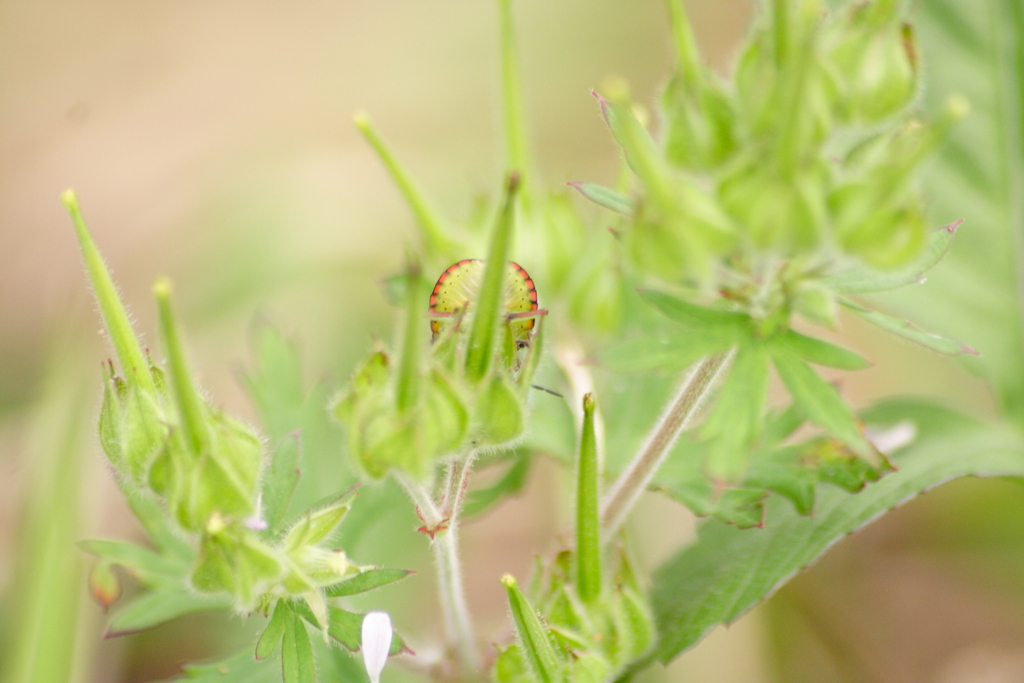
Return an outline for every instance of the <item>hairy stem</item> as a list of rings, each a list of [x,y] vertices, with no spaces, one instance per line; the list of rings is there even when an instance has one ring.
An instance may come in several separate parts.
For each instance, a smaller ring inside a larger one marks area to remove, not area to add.
[[[688,371],[678,391],[630,464],[615,483],[603,502],[601,516],[605,539],[610,539],[621,525],[640,494],[644,490],[682,432],[687,428],[734,355],[734,350],[707,357],[696,364]]]
[[[476,453],[472,451],[453,460],[449,466],[438,505],[424,485],[396,472],[396,477],[406,490],[424,522],[424,526],[432,532],[432,546],[436,562],[439,591],[448,642],[456,649],[461,664],[464,681],[477,679],[483,665],[477,647],[474,629],[466,598],[458,544],[459,517]]]

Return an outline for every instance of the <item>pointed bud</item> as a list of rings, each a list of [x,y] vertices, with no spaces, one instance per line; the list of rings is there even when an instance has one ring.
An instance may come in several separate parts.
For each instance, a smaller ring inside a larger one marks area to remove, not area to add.
[[[390,617],[386,612],[369,612],[363,618],[361,633],[361,648],[365,667],[371,683],[379,683],[381,673],[387,661],[393,635]]]
[[[100,559],[93,564],[89,574],[89,584],[90,592],[105,611],[119,599],[122,593],[122,588],[120,580],[113,570],[112,564],[106,560]]]
[[[583,422],[577,467],[576,534],[577,589],[580,597],[584,602],[591,603],[600,596],[602,579],[601,536],[599,514],[599,467],[594,418],[595,405],[593,395],[588,393],[583,398]]]
[[[566,681],[566,674],[564,664],[555,651],[548,630],[541,621],[537,613],[520,590],[514,577],[506,573],[501,580],[506,589],[509,605],[523,657],[535,679],[544,683],[562,683]]]

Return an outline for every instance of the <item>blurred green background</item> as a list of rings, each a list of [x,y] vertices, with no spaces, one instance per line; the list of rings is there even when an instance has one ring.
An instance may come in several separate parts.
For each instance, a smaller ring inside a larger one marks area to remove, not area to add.
[[[472,214],[475,196],[493,192],[502,177],[496,3],[482,0],[180,3],[122,2],[45,3],[11,0],[0,4],[0,674],[12,681],[144,681],[172,677],[182,662],[214,656],[237,642],[245,626],[236,617],[189,617],[142,634],[103,641],[103,614],[85,593],[88,559],[73,544],[83,537],[141,538],[103,460],[95,434],[104,345],[69,221],[57,197],[67,186],[76,188],[87,220],[145,339],[153,340],[156,327],[149,286],[158,274],[173,278],[194,366],[215,403],[255,424],[256,413],[237,378],[249,361],[253,320],[270,319],[299,343],[307,380],[336,388],[375,337],[387,338],[394,319],[379,282],[398,268],[413,233],[413,219],[375,157],[351,124],[352,113],[364,109],[440,206],[456,219]],[[838,546],[823,562],[729,629],[721,629],[651,680],[733,683],[820,681],[998,683],[1024,680],[1024,489],[1015,483],[962,481],[940,488]],[[619,154],[588,91],[615,76],[628,80],[635,100],[649,103],[668,74],[672,60],[664,0],[516,1],[514,7],[534,155],[546,184],[585,180],[612,183]],[[485,638],[496,641],[509,634],[500,574],[527,575],[535,554],[549,552],[569,531],[565,478],[554,463],[535,467],[525,494],[464,529],[469,598]],[[983,383],[957,364],[844,320],[841,337],[877,362],[872,370],[843,379],[844,392],[859,406],[893,393],[928,394],[978,416],[993,415],[995,402]],[[439,618],[426,546],[408,509],[383,517],[359,561],[418,568],[420,573],[371,605],[402,610],[395,618],[415,650],[427,661],[436,650]],[[754,0],[691,0],[686,3],[706,57],[724,72],[752,16]],[[641,560],[653,568],[692,533],[696,522],[683,507],[650,495],[635,517],[656,520],[636,527]],[[972,344],[971,333],[947,318],[948,332]]]

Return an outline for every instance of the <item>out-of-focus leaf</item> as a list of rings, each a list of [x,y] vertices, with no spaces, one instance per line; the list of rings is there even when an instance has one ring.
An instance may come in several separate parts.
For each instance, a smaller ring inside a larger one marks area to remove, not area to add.
[[[777,339],[775,343],[786,347],[796,355],[808,362],[829,367],[846,370],[861,370],[870,366],[870,362],[858,354],[825,341],[800,334],[789,329]]]
[[[651,290],[645,290],[640,292],[643,300],[652,305],[669,318],[684,325],[701,329],[715,327],[733,330],[738,335],[745,330],[750,329],[750,317],[744,314],[717,310],[697,305],[665,293]]]
[[[660,638],[650,658],[668,662],[702,638],[715,625],[732,622],[824,553],[829,547],[896,506],[933,487],[963,475],[1024,477],[1024,440],[1016,431],[983,423],[931,404],[907,401],[893,401],[874,408],[862,417],[870,424],[889,426],[909,419],[917,427],[917,440],[894,457],[899,470],[855,495],[834,488],[821,488],[814,517],[801,516],[782,501],[769,499],[766,529],[743,531],[712,520],[701,527],[697,541],[677,554],[657,571],[652,596]]]
[[[123,567],[139,581],[148,586],[181,586],[189,571],[189,565],[157,554],[145,548],[126,542],[107,540],[84,540],[79,542],[79,546],[88,553]]]
[[[251,650],[247,649],[230,658],[207,664],[190,664],[183,667],[183,675],[179,680],[197,681],[197,683],[281,683],[281,669],[275,663],[255,661]]]
[[[881,292],[923,282],[926,273],[943,259],[951,245],[957,229],[963,221],[958,220],[932,232],[921,256],[910,266],[894,271],[878,271],[867,268],[857,268],[841,272],[823,279],[822,283],[836,291],[848,294],[865,294]]]
[[[859,455],[866,458],[872,458],[874,452],[861,434],[850,408],[839,395],[837,390],[800,359],[785,352],[773,352],[772,356],[775,367],[798,408],[811,422],[825,429],[848,445]]]
[[[291,613],[284,601],[278,600],[272,616],[257,642],[255,656],[256,660],[263,660],[270,656],[281,642],[284,632],[291,617]]]
[[[186,614],[199,611],[232,609],[232,602],[227,596],[198,596],[183,589],[177,590],[161,589],[146,593],[117,610],[111,619],[107,629],[106,637],[113,637],[141,631]]]
[[[598,363],[612,371],[631,372],[654,370],[679,370],[688,367],[703,357],[726,350],[736,343],[740,336],[735,328],[731,327],[710,327],[704,330],[664,337],[645,336],[623,342],[610,348],[598,357]]]
[[[158,551],[168,556],[176,558],[188,563],[194,559],[195,552],[191,545],[171,528],[167,518],[157,501],[151,497],[138,495],[129,495],[127,499],[129,506],[145,530],[150,541]]]
[[[631,216],[634,210],[634,203],[632,199],[613,190],[597,184],[581,182],[573,182],[568,184],[577,189],[583,196],[599,205],[624,215]]]
[[[482,514],[506,498],[516,495],[521,492],[526,483],[532,461],[533,455],[527,452],[518,452],[513,458],[513,463],[496,483],[486,488],[470,490],[462,511],[463,518]]]
[[[701,430],[701,437],[711,439],[706,465],[709,474],[718,481],[734,483],[740,479],[747,467],[750,447],[757,435],[762,420],[767,397],[769,375],[768,356],[763,344],[751,343],[740,347],[718,399]]]
[[[372,590],[405,578],[415,570],[387,569],[368,569],[342,582],[327,587],[325,592],[328,597],[340,597],[354,595]]]
[[[284,628],[282,648],[282,671],[284,683],[315,683],[316,679],[315,665],[312,648],[306,626],[298,615],[288,611],[288,618]]]
[[[953,128],[936,161],[927,168],[925,181],[932,217],[943,222],[962,217],[966,220],[946,258],[928,274],[927,286],[904,288],[877,301],[895,314],[918,321],[924,328],[963,339],[980,352],[980,359],[964,358],[965,364],[987,379],[1001,400],[1003,408],[1019,424],[1024,424],[1024,332],[1020,278],[1024,249],[1021,239],[1021,199],[1024,195],[1024,139],[1021,135],[1021,114],[1024,95],[1024,11],[1016,0],[993,0],[978,3],[949,0],[927,0],[914,15],[924,63],[924,109],[932,114],[941,110],[952,93],[962,95],[970,104],[970,114]]]
[[[887,331],[905,338],[933,350],[946,355],[977,354],[975,350],[965,345],[922,330],[908,321],[898,319],[864,307],[857,303],[845,298],[839,298],[840,303],[845,307],[869,322]]]
[[[286,514],[290,500],[300,476],[298,465],[301,448],[301,438],[299,434],[294,434],[285,437],[278,442],[265,475],[262,490],[263,515],[267,525],[267,532],[271,533],[278,529]]]

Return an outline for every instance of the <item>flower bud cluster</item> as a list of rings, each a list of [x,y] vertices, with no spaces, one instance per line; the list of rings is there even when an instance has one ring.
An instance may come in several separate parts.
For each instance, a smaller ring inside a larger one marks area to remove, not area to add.
[[[405,280],[404,322],[397,355],[383,349],[374,351],[357,369],[332,406],[332,414],[348,430],[350,451],[358,466],[371,477],[381,478],[393,468],[421,481],[428,480],[438,459],[478,449],[505,446],[521,437],[526,425],[526,394],[540,354],[540,324],[530,325],[533,331],[524,339],[520,319],[511,319],[504,309],[508,254],[514,222],[514,197],[518,184],[514,178],[493,236],[482,280],[466,307],[451,314],[429,347],[426,340],[426,298],[419,266],[413,263]]]
[[[63,197],[74,221],[89,276],[123,377],[117,374],[113,360],[104,364],[105,386],[99,424],[100,442],[127,496],[155,499],[179,533],[197,541],[198,549],[190,574],[182,579],[199,592],[230,596],[237,609],[248,611],[281,597],[302,598],[326,628],[327,603],[322,589],[362,571],[341,552],[322,545],[341,521],[349,506],[341,500],[310,511],[287,530],[269,529],[260,509],[266,476],[263,445],[256,432],[211,405],[196,387],[186,361],[183,344],[171,309],[169,281],[160,279],[153,288],[159,311],[162,342],[168,359],[165,373],[140,346],[108,272],[81,217],[74,194],[69,190]],[[104,605],[117,599],[110,585],[109,572],[94,571],[94,592],[103,595]]]
[[[740,56],[731,81],[725,83],[699,61],[681,2],[673,2],[678,64],[661,100],[663,135],[660,144],[652,138],[628,104],[599,99],[606,119],[640,185],[632,205],[632,225],[622,234],[627,259],[647,278],[719,293],[761,319],[797,310],[816,322],[830,323],[835,306],[833,294],[814,282],[855,262],[876,270],[903,267],[922,252],[926,235],[925,207],[913,177],[952,121],[965,112],[962,103],[953,103],[943,117],[930,124],[911,112],[918,81],[915,36],[902,19],[902,0],[872,0],[827,17],[818,1],[774,0]]]

